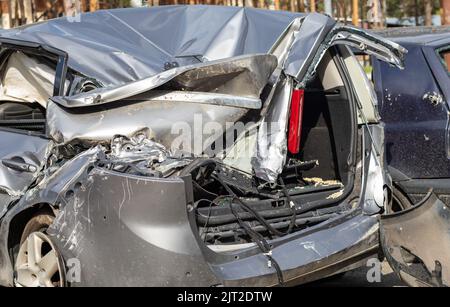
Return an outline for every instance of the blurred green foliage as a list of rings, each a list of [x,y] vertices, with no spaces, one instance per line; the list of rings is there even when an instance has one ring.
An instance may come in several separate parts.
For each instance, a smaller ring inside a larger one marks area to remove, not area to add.
[[[405,17],[414,17],[416,13],[416,8],[417,10],[418,16],[424,15],[425,8],[424,1],[425,0],[386,0],[387,8],[387,16],[400,18]],[[439,14],[440,4],[440,0],[432,0],[433,4],[433,14]]]

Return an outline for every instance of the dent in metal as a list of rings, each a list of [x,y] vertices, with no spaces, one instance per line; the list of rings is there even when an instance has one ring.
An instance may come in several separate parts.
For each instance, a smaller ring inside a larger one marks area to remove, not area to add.
[[[425,101],[427,101],[434,106],[437,106],[443,103],[443,98],[441,94],[434,92],[428,92],[424,94],[422,99]]]
[[[111,142],[111,153],[107,154],[107,159],[103,161],[112,164],[112,169],[115,170],[127,171],[127,168],[132,167],[133,172],[139,175],[143,175],[151,177],[167,177],[171,175],[177,170],[183,168],[193,161],[191,157],[184,157],[184,152],[172,152],[168,150],[162,145],[151,140],[148,134],[149,130],[144,130],[138,132],[130,138],[123,136],[114,136]]]
[[[4,191],[11,196],[17,197],[23,194],[29,186],[38,176],[46,162],[46,157],[48,157],[52,144],[49,140],[38,136],[32,136],[25,134],[4,131],[0,131],[0,137],[2,141],[2,145],[0,148],[0,156],[3,161],[12,160],[21,163],[26,163],[34,167],[35,172],[23,172],[12,169],[7,166],[7,163],[0,163],[0,190]]]
[[[180,178],[153,179],[147,177],[131,176],[95,167],[87,177],[78,179],[82,184],[82,188],[75,192],[70,198],[66,198],[67,203],[57,216],[55,221],[48,231],[61,253],[65,259],[75,258],[82,259],[81,281],[73,286],[128,285],[178,286],[187,285],[213,285],[218,283],[203,258],[186,214],[186,206],[191,200],[186,190],[186,182]]]
[[[57,97],[48,103],[47,116],[49,135],[58,143],[66,144],[75,141],[84,143],[107,142],[115,135],[123,135],[129,137],[138,131],[148,128],[151,137],[170,149],[179,133],[188,130],[189,134],[184,136],[191,139],[185,151],[200,155],[211,144],[203,144],[199,147],[194,144],[193,135],[203,134],[203,126],[220,125],[225,132],[227,123],[234,123],[244,115],[248,109],[261,109],[260,94],[277,64],[276,56],[270,55],[250,55],[180,68],[176,68],[153,77],[112,89],[102,89],[70,97]],[[102,108],[97,112],[91,112],[87,108],[85,112],[71,111],[75,107],[79,108],[91,104]],[[160,90],[149,90],[159,85]],[[119,121],[124,124],[118,126]]]
[[[176,147],[178,149],[199,155],[211,144],[205,143],[210,134],[202,129],[206,125],[220,125],[221,130],[225,131],[227,122],[235,123],[248,111],[244,108],[183,102],[157,101],[150,101],[143,99],[136,102],[126,104],[113,108],[105,108],[96,112],[87,111],[83,112],[75,112],[70,109],[64,108],[50,101],[47,110],[48,133],[58,144],[65,144],[75,141],[83,144],[108,143],[116,134],[130,137],[139,131],[149,129],[148,136],[168,148]],[[204,135],[204,144],[194,142]],[[196,138],[192,137],[195,132]],[[182,149],[177,147],[181,144]]]
[[[146,133],[149,130],[145,130],[141,132],[134,135],[130,138],[125,137],[121,136],[116,136],[112,139],[111,146],[111,152],[110,156],[122,161],[128,162],[135,161],[135,159],[161,162],[165,160],[169,154],[166,150],[165,147],[149,139]]]
[[[285,163],[287,151],[287,133],[288,117],[291,94],[293,86],[293,81],[289,76],[282,81],[279,82],[275,93],[266,115],[262,120],[258,130],[256,154],[252,161],[253,169],[257,177],[270,182],[275,182],[282,171]]]
[[[98,105],[116,101],[138,95],[164,85],[164,89],[175,91],[199,92],[230,95],[244,97],[251,101],[250,107],[254,108],[255,100],[259,100],[260,94],[268,79],[277,65],[277,60],[275,56],[266,54],[247,55],[221,60],[174,68],[144,79],[119,86],[99,89],[68,97],[53,98],[54,101],[65,107],[70,108],[92,105]],[[194,100],[199,100],[203,103],[214,100],[216,102],[222,100],[220,95],[214,99],[206,94],[201,98],[192,93]],[[185,101],[190,99],[182,99],[181,93],[176,92],[170,95],[166,94],[160,101],[181,99]],[[244,99],[240,106],[245,107]],[[223,96],[225,101],[228,96]]]
[[[287,12],[276,12],[245,7],[193,6],[162,6],[157,7],[102,10],[86,14],[75,23],[69,18],[54,19],[5,31],[0,31],[2,37],[56,46],[68,54],[68,67],[109,87],[144,79],[160,73],[170,65],[183,66],[204,61],[211,61],[238,56],[243,54],[266,53],[290,22],[303,14]]]
[[[283,67],[286,74],[291,76],[299,81],[302,79],[312,62],[312,60],[317,51],[322,44],[325,37],[335,24],[334,20],[322,14],[313,13],[306,16],[298,32],[295,36],[295,39],[289,47],[289,53]]]

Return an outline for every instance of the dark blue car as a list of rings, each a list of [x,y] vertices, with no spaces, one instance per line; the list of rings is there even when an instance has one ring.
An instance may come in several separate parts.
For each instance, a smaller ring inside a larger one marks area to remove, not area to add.
[[[450,205],[450,129],[449,125],[450,83],[450,27],[429,29],[397,30],[380,33],[408,49],[404,70],[398,70],[376,59],[372,60],[373,70],[373,79],[379,103],[379,112],[385,125],[386,158],[394,184],[392,211],[397,211],[408,208],[417,203],[425,196],[430,189],[446,204]]]

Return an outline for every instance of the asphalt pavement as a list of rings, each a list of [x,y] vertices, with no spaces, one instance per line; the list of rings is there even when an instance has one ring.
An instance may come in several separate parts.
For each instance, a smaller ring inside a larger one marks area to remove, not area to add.
[[[343,275],[339,277],[331,278],[325,280],[314,282],[308,286],[321,287],[404,287],[406,286],[397,276],[392,270],[388,263],[385,260],[382,264],[381,269],[380,282],[369,282],[367,277],[367,273],[370,268],[368,267],[362,267],[358,269],[351,271],[347,272]]]

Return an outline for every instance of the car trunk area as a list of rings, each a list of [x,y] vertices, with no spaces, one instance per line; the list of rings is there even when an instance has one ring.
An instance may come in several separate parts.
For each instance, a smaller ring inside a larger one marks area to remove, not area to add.
[[[305,87],[300,149],[296,154],[288,153],[283,171],[276,183],[269,183],[219,162],[205,160],[196,167],[187,170],[192,174],[196,217],[196,226],[201,240],[214,251],[221,252],[244,248],[254,241],[255,232],[267,240],[275,239],[289,233],[297,232],[326,221],[352,209],[351,205],[344,200],[353,188],[353,174],[349,171],[354,161],[356,138],[355,134],[356,120],[351,100],[340,76],[334,76],[338,83],[325,80],[320,74]],[[336,65],[328,55],[322,62],[322,66]],[[330,70],[324,67],[323,72]]]

